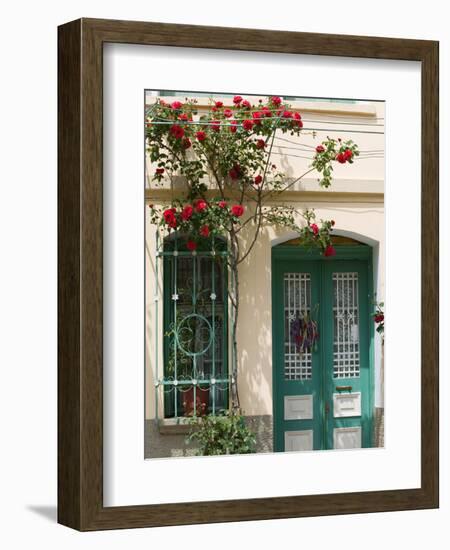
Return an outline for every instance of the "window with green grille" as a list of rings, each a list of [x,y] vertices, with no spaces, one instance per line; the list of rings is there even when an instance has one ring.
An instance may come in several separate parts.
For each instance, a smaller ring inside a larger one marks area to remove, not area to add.
[[[202,239],[195,251],[189,251],[186,246],[186,240],[175,233],[165,239],[163,249],[163,355],[164,359],[163,372],[164,414],[165,418],[206,414],[217,414],[228,408],[229,380],[227,358],[228,347],[227,306],[228,299],[227,288],[227,251],[226,242],[221,239]]]

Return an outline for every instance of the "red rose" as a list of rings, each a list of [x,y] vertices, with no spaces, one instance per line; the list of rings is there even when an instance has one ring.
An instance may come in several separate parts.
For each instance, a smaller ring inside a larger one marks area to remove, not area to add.
[[[343,154],[344,154],[346,160],[350,160],[352,158],[353,154],[352,150],[348,149],[346,149]]]
[[[192,206],[193,205],[188,204],[187,206],[186,204],[181,213],[181,218],[185,221],[189,220],[190,219],[192,215],[194,210]]]
[[[254,179],[254,183],[257,185],[259,185],[262,181],[263,179],[261,175],[257,175]]]
[[[293,117],[295,121],[296,126],[301,127],[299,128],[303,127],[303,123],[301,119],[301,115],[297,112],[294,112],[293,115]]]
[[[216,101],[215,103],[215,107],[219,108],[223,107],[223,102],[221,101]]]
[[[235,105],[239,105],[242,102],[243,98],[241,96],[237,95],[233,97],[233,102]]]
[[[185,137],[182,142],[184,149],[187,149],[191,147],[192,143],[190,139],[186,137]]]
[[[202,199],[200,199],[196,201],[195,209],[196,207],[197,212],[201,212],[205,210],[207,207],[207,203]]]
[[[163,169],[165,168],[158,168],[155,170],[156,174],[163,174],[165,170]]]
[[[183,104],[179,101],[173,101],[171,105],[172,109],[178,110],[182,108]]]
[[[244,100],[243,102],[242,100],[241,106],[247,109],[250,109],[251,107],[251,105],[249,101],[248,100]]]
[[[316,148],[316,152],[318,153],[322,153],[326,150],[325,149],[323,145],[318,145]]]
[[[262,113],[258,111],[256,111],[252,113],[252,117],[255,123],[257,124],[261,124]]]
[[[319,229],[317,225],[317,224],[314,223],[310,225],[311,230],[313,231],[314,235],[317,235],[319,233]]]
[[[196,250],[197,246],[197,244],[196,242],[192,240],[188,240],[186,244],[187,249],[191,251],[192,251]]]
[[[272,112],[270,110],[267,106],[265,106],[261,108],[265,117],[270,117],[272,116]]]
[[[278,96],[273,96],[270,98],[270,102],[275,105],[277,106],[281,104],[281,98]]]
[[[248,131],[251,131],[254,125],[253,121],[248,119],[246,120],[244,120],[242,124],[243,128]]]
[[[339,163],[344,164],[346,161],[347,160],[344,154],[345,153],[339,153],[338,155],[337,153],[336,159]]]
[[[223,200],[222,200],[218,202],[218,206],[223,209],[224,208],[226,208],[227,204],[227,202]]]
[[[184,121],[188,121],[188,115],[186,113],[182,113],[182,114],[178,116],[178,120]]]
[[[163,211],[163,216],[165,220],[172,218],[175,216],[176,209],[174,208],[169,208]]]
[[[231,207],[231,211],[232,215],[236,217],[240,217],[243,215],[244,211],[244,206],[240,204],[236,204]]]
[[[230,168],[229,174],[230,178],[234,180],[239,179],[239,178],[241,175],[241,169],[240,165],[236,164],[235,164],[231,170]]]
[[[259,149],[264,149],[266,144],[264,139],[258,139],[256,142],[256,147]]]
[[[282,117],[285,118],[292,118],[292,116],[293,116],[291,111],[285,111],[282,113]]]
[[[210,233],[210,230],[208,225],[203,225],[200,229],[200,235],[204,237],[208,237]]]
[[[225,118],[229,118],[233,115],[233,111],[229,109],[225,109],[223,112],[223,114]]]
[[[202,142],[203,141],[206,139],[206,134],[205,132],[200,130],[201,131],[197,131],[195,135],[198,141]]]
[[[163,216],[166,223],[168,225],[172,228],[175,228],[177,225],[176,215],[175,214],[176,210],[173,208],[169,209],[167,209],[163,212]]]
[[[336,251],[332,245],[328,245],[325,250],[323,255],[327,257],[336,255]]]
[[[384,321],[384,314],[376,314],[374,317],[374,321],[377,323],[382,323],[380,322]]]
[[[237,122],[238,121],[234,120],[230,122],[230,132],[235,133],[236,133],[237,129]]]
[[[181,139],[184,135],[184,130],[181,126],[177,125],[172,125],[170,129],[170,133],[177,139]]]
[[[220,128],[220,121],[216,120],[211,120],[210,124],[211,130],[215,132],[219,132]]]

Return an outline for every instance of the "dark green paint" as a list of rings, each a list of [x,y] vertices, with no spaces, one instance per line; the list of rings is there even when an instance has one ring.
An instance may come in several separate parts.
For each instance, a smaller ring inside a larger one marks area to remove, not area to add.
[[[284,432],[313,429],[314,437],[313,444],[314,450],[333,449],[333,428],[338,427],[362,426],[362,447],[372,447],[373,393],[374,389],[373,370],[373,324],[371,316],[372,290],[372,249],[366,245],[356,246],[336,245],[336,255],[332,258],[324,258],[319,251],[313,251],[290,245],[280,245],[272,249],[272,299],[273,341],[273,403],[274,425],[274,451],[284,451]],[[284,276],[286,272],[311,273],[311,301],[312,307],[319,302],[318,320],[320,337],[318,349],[312,353],[312,378],[308,380],[285,380],[284,372]],[[360,374],[358,378],[333,378],[333,293],[332,274],[341,271],[358,273],[359,330],[360,350]],[[335,386],[352,386],[352,392],[362,391],[361,417],[333,418],[333,393],[338,393]],[[284,396],[289,395],[306,395],[313,394],[313,420],[284,420]],[[325,411],[328,404],[329,412]]]

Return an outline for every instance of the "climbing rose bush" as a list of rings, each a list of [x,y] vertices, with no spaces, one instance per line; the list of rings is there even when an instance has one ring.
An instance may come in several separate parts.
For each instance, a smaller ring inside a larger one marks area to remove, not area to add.
[[[238,224],[245,211],[244,205],[237,203],[230,203],[221,199],[216,199],[207,201],[203,199],[195,199],[189,202],[185,202],[181,200],[174,200],[173,206],[165,209],[158,209],[152,206],[152,222],[159,223],[164,226],[169,230],[177,230],[189,237],[188,245],[190,250],[196,250],[197,244],[202,238],[207,239],[214,237],[224,236],[228,227],[234,224]]]
[[[186,199],[174,199],[167,209],[152,209],[152,221],[170,231],[177,230],[188,236],[192,250],[199,239],[238,233],[240,225],[247,225],[249,216],[258,228],[267,223],[296,230],[307,245],[319,246],[324,255],[331,256],[334,251],[330,239],[332,224],[320,220],[320,226],[314,221],[312,212],[298,212],[290,206],[272,206],[268,203],[299,180],[289,181],[271,160],[275,133],[296,136],[301,134],[303,127],[302,116],[278,96],[273,96],[254,104],[237,94],[233,99],[233,106],[224,106],[223,102],[211,99],[207,112],[200,112],[195,100],[165,102],[162,98],[147,112],[146,131],[148,152],[155,167],[152,178],[158,185],[182,177],[186,187]],[[352,163],[359,153],[355,143],[328,138],[317,146],[311,161],[310,171],[316,171],[320,174],[319,185],[329,187],[334,163]],[[218,196],[212,199],[206,197],[211,184]]]
[[[159,209],[150,204],[152,215],[152,222],[162,224],[168,231],[176,230],[189,237],[185,246],[192,251],[197,249],[199,242],[203,239],[208,239],[212,237],[223,237],[230,225],[239,225],[246,208],[241,204],[230,204],[226,201],[217,199],[207,202],[201,198],[188,203],[178,200],[174,200],[174,206],[164,209]],[[330,243],[330,235],[335,224],[334,220],[321,220],[316,223],[316,217],[313,210],[305,210],[302,215],[306,222],[304,226],[298,227],[294,214],[294,210],[284,209],[283,213],[273,208],[267,218],[269,224],[273,216],[277,224],[297,230],[304,246],[319,247],[323,252],[324,256],[335,256],[335,249]]]
[[[322,176],[318,180],[320,186],[326,188],[331,185],[332,179],[333,164],[335,161],[341,164],[353,164],[355,158],[360,154],[357,146],[351,139],[344,142],[340,139],[333,139],[329,137],[315,148],[315,154],[312,163],[312,167]]]
[[[157,186],[169,183],[172,189],[180,179],[185,191],[164,208],[150,206],[150,220],[167,233],[178,231],[185,237],[186,248],[194,252],[202,241],[214,237],[225,237],[228,245],[227,263],[231,274],[229,292],[232,319],[235,329],[232,336],[231,410],[239,409],[237,382],[237,325],[239,305],[239,266],[249,255],[256,244],[264,226],[275,226],[295,231],[304,245],[317,248],[327,257],[336,253],[331,241],[331,234],[334,224],[334,220],[317,220],[313,210],[297,210],[294,206],[282,203],[282,195],[309,173],[318,173],[318,185],[325,188],[330,187],[334,163],[342,165],[352,164],[359,153],[357,145],[352,140],[344,141],[328,137],[316,146],[311,155],[311,162],[306,172],[290,179],[271,161],[275,138],[285,135],[300,136],[303,130],[302,115],[278,95],[254,103],[237,94],[228,107],[220,100],[211,99],[208,110],[200,110],[194,99],[178,100],[168,103],[160,99],[146,112],[146,148],[155,171],[150,176]]]
[[[169,104],[160,99],[148,114],[146,129],[148,149],[152,162],[158,165],[152,178],[158,182],[177,173],[185,177],[190,193],[190,199],[205,192],[207,187],[203,180],[208,174],[216,183],[219,179],[222,185],[233,183],[240,187],[244,185],[260,185],[273,179],[280,180],[274,173],[267,174],[267,159],[272,145],[270,141],[275,129],[298,136],[303,126],[300,114],[292,111],[288,105],[282,103],[280,98],[275,96],[254,106],[247,100],[239,100],[240,96],[234,96],[234,107],[224,107],[222,102],[212,100],[208,113],[199,114],[196,102],[190,99],[185,102],[175,101]]]
[[[384,338],[384,322],[385,318],[384,311],[384,302],[376,302],[375,305],[375,311],[373,314],[374,324],[375,322],[377,332]]]

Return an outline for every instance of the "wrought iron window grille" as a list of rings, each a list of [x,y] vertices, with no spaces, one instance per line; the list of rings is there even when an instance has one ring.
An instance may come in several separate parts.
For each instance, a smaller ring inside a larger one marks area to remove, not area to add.
[[[228,286],[227,245],[224,239],[203,239],[195,251],[187,251],[185,238],[175,232],[161,240],[157,231],[156,240],[156,270],[157,292],[155,298],[155,332],[156,336],[155,377],[155,387],[156,419],[172,418],[178,423],[187,418],[207,414],[219,414],[228,409],[228,403],[231,378],[228,372]],[[158,326],[162,316],[162,327]]]

